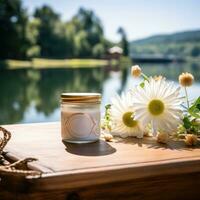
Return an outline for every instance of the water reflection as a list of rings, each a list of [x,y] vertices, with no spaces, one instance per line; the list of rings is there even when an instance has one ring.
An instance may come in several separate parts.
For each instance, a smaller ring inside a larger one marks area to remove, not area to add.
[[[14,73],[10,71],[1,71],[0,74],[0,89],[1,93],[0,102],[0,123],[10,123],[17,122],[23,119],[23,115],[25,111],[29,104],[29,100],[27,94],[27,88],[31,82],[27,75],[27,71],[21,70],[19,70]]]
[[[37,87],[36,88],[38,92],[36,104],[36,108],[38,112],[42,112],[47,116],[49,116],[58,106],[60,95],[63,92],[71,92],[75,91],[80,92],[91,92],[96,91],[101,92],[101,83],[103,80],[103,74],[102,70],[98,69],[92,70],[87,69],[83,70],[79,69],[73,70],[72,69],[68,70],[62,69],[58,70],[52,69],[54,70],[41,70],[36,73],[40,73],[40,78],[37,83]]]
[[[101,92],[103,95],[103,104],[109,103],[110,99],[116,92],[121,93],[122,90],[126,90],[141,80],[137,79],[133,79],[129,73],[129,69],[120,71],[109,71],[106,69],[97,68],[95,69],[59,69],[37,70],[30,69],[22,70],[4,70],[0,71],[0,88],[1,92],[0,105],[0,124],[31,122],[50,121],[59,120],[60,115],[59,104],[60,94],[63,92]],[[167,65],[143,64],[142,66],[145,73],[151,75],[158,74],[162,74],[171,80],[177,81],[178,75],[183,71],[191,72],[195,75],[196,83],[190,90],[191,96],[194,98],[198,96],[200,91],[200,66],[195,63],[188,64],[187,62],[183,64],[171,64]]]
[[[156,74],[160,75],[161,74],[171,80],[177,81],[177,77],[180,76],[178,75],[184,71],[190,72],[194,74],[195,75],[195,79],[198,83],[200,80],[200,64],[196,63],[181,63],[163,64],[148,64],[144,63],[146,64],[142,64],[142,67],[145,73],[150,75],[154,75]]]
[[[14,123],[19,122],[24,120],[27,121],[24,117],[24,115],[33,105],[35,110],[38,114],[42,113],[48,118],[59,106],[60,93],[65,92],[92,92],[96,91],[98,92],[102,92],[102,87],[101,83],[105,80],[104,71],[99,68],[97,69],[74,69],[76,70],[69,69],[65,69],[35,70],[27,69],[29,70],[1,71],[0,74],[0,88],[1,92],[0,105],[0,124],[10,123]]]

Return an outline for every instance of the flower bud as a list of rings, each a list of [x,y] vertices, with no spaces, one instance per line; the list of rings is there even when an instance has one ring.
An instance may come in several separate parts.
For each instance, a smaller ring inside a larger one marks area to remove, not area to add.
[[[169,138],[169,137],[168,133],[163,132],[159,132],[157,136],[157,142],[160,143],[166,144],[168,142]]]
[[[132,76],[137,77],[139,77],[140,76],[142,72],[141,68],[137,65],[133,65],[135,66],[132,66],[131,71]]]
[[[197,141],[197,136],[192,134],[187,134],[185,137],[185,144],[188,146],[192,146],[196,145],[198,140]]]
[[[154,80],[158,81],[164,79],[165,81],[166,78],[161,75],[156,76],[152,77],[154,78]]]
[[[150,137],[151,136],[149,131],[146,131],[142,134],[146,137]]]
[[[111,134],[107,133],[104,134],[104,139],[109,142],[112,141],[113,137]]]
[[[182,86],[187,87],[192,85],[194,80],[194,78],[192,74],[187,72],[185,73],[183,73],[179,75],[179,82]]]

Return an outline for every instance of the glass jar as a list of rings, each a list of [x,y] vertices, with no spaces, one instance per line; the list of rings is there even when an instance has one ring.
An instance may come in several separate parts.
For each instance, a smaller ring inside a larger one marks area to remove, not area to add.
[[[94,142],[98,140],[99,140],[100,134],[100,112],[101,94],[97,93],[62,93],[61,98],[61,127],[62,139],[64,142],[77,143],[87,143]]]

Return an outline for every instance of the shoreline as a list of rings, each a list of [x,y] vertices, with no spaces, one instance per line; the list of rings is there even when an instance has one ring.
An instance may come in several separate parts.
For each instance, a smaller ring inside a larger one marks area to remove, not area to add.
[[[37,69],[60,68],[83,68],[98,67],[102,67],[109,64],[109,61],[104,59],[47,59],[39,58],[35,58],[29,61],[21,60],[13,60],[9,59],[9,60],[0,61],[0,69],[24,69],[29,68]]]

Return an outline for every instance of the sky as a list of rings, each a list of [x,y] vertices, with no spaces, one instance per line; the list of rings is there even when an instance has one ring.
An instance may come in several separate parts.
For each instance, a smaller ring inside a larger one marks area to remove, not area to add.
[[[93,10],[101,20],[104,27],[106,37],[112,41],[118,41],[119,39],[117,32],[118,27],[122,26],[126,31],[129,41],[139,39],[157,34],[164,34],[177,32],[189,30],[195,30],[200,29],[200,0],[23,0],[23,5],[27,8],[29,13],[32,14],[35,8],[41,6],[45,4],[51,6],[56,12],[60,14],[61,18],[66,21],[70,19],[73,15],[75,15],[79,8],[82,7]]]

